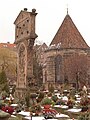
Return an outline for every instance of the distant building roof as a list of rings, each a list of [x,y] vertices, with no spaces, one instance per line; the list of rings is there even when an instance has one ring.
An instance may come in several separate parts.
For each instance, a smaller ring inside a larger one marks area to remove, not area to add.
[[[70,16],[67,14],[64,19],[61,25],[53,39],[50,45],[50,46],[54,46],[52,45],[57,46],[57,45],[61,48],[89,48],[89,47],[85,41],[75,25],[72,20]]]
[[[38,45],[36,44],[34,47],[34,49],[38,51],[39,50],[43,51],[41,50],[43,49],[44,50],[49,47],[45,44],[47,43],[42,43],[44,44]]]
[[[0,43],[0,48],[16,48],[16,44],[6,43]]]

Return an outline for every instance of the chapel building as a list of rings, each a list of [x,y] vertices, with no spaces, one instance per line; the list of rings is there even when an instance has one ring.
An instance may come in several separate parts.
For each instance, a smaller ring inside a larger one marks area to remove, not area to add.
[[[58,87],[63,84],[68,83],[74,87],[78,89],[78,88],[82,88],[83,85],[90,87],[90,48],[87,44],[77,28],[73,21],[68,13],[67,14],[64,19],[62,23],[54,37],[49,46],[47,50],[45,50],[46,57],[46,61],[45,65],[43,69],[43,82],[48,90],[49,85],[52,85],[56,87],[54,88]]]

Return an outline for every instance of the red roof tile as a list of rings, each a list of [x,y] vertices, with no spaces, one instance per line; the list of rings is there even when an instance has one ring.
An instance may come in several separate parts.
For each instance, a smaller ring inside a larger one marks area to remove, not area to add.
[[[8,48],[12,48],[16,47],[16,44],[6,43],[0,43],[0,48],[4,48],[4,47]]]
[[[53,39],[50,45],[59,45],[60,48],[89,48],[89,47],[84,40],[82,36],[73,22],[70,16],[67,14],[62,23],[56,34]]]

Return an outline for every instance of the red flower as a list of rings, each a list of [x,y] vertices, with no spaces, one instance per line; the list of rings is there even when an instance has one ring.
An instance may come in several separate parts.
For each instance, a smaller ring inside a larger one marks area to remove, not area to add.
[[[52,105],[44,105],[44,109],[49,109],[51,106]]]
[[[56,114],[58,112],[56,110],[52,109],[44,109],[43,112],[45,114]]]
[[[50,105],[44,105],[43,114],[56,114],[58,112],[54,109],[52,109]]]
[[[14,110],[11,106],[8,106],[7,109],[8,109],[8,113],[11,114],[15,111]]]
[[[15,111],[14,110],[11,106],[8,106],[4,107],[6,106],[2,107],[2,109],[3,111],[8,113],[11,114]]]
[[[4,106],[0,109],[3,110],[5,113],[7,110],[5,106]]]

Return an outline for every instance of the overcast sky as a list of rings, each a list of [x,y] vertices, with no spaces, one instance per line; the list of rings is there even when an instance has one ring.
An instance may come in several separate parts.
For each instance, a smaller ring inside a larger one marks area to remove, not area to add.
[[[0,42],[6,43],[4,42],[9,42],[13,43],[15,40],[15,28],[14,24],[13,24],[16,18],[22,9],[27,8],[29,9],[27,10],[31,12],[32,8],[35,8],[38,14],[36,17],[36,32],[38,36],[39,37],[35,40],[44,42],[48,45],[49,45],[57,31],[61,24],[67,13],[67,7],[68,5],[68,10],[69,14],[71,17],[76,26],[87,43],[90,47],[90,0],[2,0],[0,3]]]

